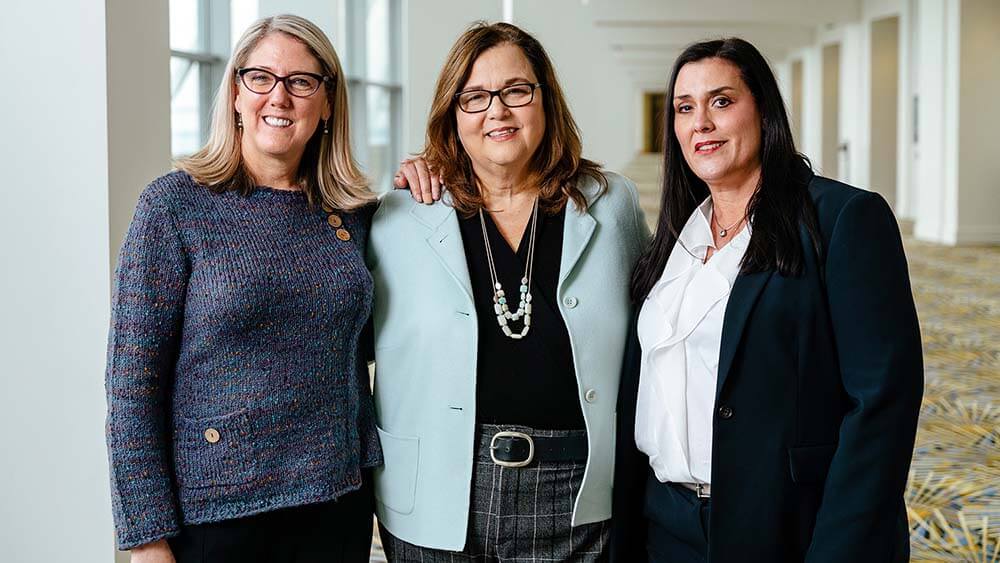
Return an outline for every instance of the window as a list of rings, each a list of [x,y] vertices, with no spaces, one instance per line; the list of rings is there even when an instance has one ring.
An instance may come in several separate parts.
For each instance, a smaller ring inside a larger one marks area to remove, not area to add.
[[[402,154],[401,130],[402,126],[401,110],[402,98],[399,40],[401,33],[401,0],[348,0],[346,7],[346,52],[342,56],[348,78],[351,113],[352,142],[356,157],[372,181],[372,188],[377,191],[387,191]]]
[[[222,78],[228,56],[240,33],[257,18],[257,0],[170,0],[171,96],[171,149],[175,157],[192,154],[206,142],[209,131],[211,106],[217,88]]]
[[[400,44],[402,0],[343,0],[344,45],[340,55],[347,77],[351,114],[352,144],[356,158],[372,181],[373,190],[380,191],[390,189],[391,179],[402,156],[402,97]],[[211,105],[231,50],[244,30],[260,16],[259,0],[170,0],[171,98],[172,153],[176,157],[192,154],[206,142],[209,133]],[[318,0],[315,9],[322,11],[328,3]],[[327,9],[337,11],[332,2]]]

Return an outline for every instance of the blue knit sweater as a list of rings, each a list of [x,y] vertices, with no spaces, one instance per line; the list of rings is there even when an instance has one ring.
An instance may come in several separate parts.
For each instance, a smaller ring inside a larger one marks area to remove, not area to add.
[[[361,469],[382,463],[366,373],[358,354],[358,339],[372,308],[373,286],[363,256],[372,211],[338,212],[341,234],[320,207],[309,205],[303,193],[260,188],[247,197],[234,192],[215,194],[178,171],[155,180],[142,194],[120,254],[113,307],[106,381],[108,404],[107,432],[114,514],[119,548],[125,549],[177,534],[182,525],[211,522],[336,498],[361,486]]]

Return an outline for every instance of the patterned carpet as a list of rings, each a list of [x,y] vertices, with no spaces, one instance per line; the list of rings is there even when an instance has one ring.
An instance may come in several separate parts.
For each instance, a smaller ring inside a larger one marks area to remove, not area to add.
[[[1000,247],[946,247],[907,241],[910,274],[924,341],[925,393],[907,497],[911,530],[912,561],[1000,562],[1000,267]]]
[[[1000,562],[1000,247],[945,247],[908,240],[906,244],[912,284],[923,336],[926,386],[909,486],[906,494],[911,530],[912,562]],[[376,539],[371,562],[385,562]]]

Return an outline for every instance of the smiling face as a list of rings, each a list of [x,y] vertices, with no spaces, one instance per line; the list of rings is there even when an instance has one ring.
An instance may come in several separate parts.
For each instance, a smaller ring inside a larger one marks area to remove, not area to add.
[[[542,89],[536,89],[531,103],[522,107],[508,108],[500,101],[499,96],[493,98],[489,108],[485,111],[477,113],[465,113],[455,104],[455,112],[459,138],[472,163],[478,177],[485,173],[521,176],[529,171],[527,166],[542,140],[545,132],[545,118],[542,100]],[[476,59],[468,80],[462,87],[460,91],[479,90],[499,90],[510,85],[526,83],[533,84],[537,82],[537,78],[527,58],[519,47],[508,43],[489,48]]]
[[[722,58],[708,58],[695,62],[685,64],[678,73],[674,89],[673,109],[674,113],[674,131],[687,163],[695,174],[709,186],[743,186],[760,174],[761,118],[751,92],[742,79],[738,67]]]
[[[255,94],[239,81],[236,85],[235,109],[240,114],[243,126],[241,145],[243,157],[251,167],[262,159],[279,160],[296,169],[307,143],[316,131],[321,119],[329,119],[331,111],[326,89],[322,86],[310,96],[304,98],[291,96],[283,84],[278,84],[267,94]],[[283,33],[271,33],[260,40],[245,62],[244,67],[262,68],[280,76],[301,72],[324,74],[320,63],[303,43]]]

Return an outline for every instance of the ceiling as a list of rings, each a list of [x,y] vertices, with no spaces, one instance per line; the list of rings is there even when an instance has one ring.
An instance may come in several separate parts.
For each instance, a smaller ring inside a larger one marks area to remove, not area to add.
[[[588,10],[597,32],[607,43],[628,74],[640,88],[660,88],[665,84],[667,71],[675,58],[686,45],[700,40],[730,36],[739,36],[753,43],[772,62],[780,61],[794,50],[814,43],[817,31],[824,27],[858,20],[861,16],[861,0],[716,0],[712,2],[675,0],[580,0],[582,8]]]

